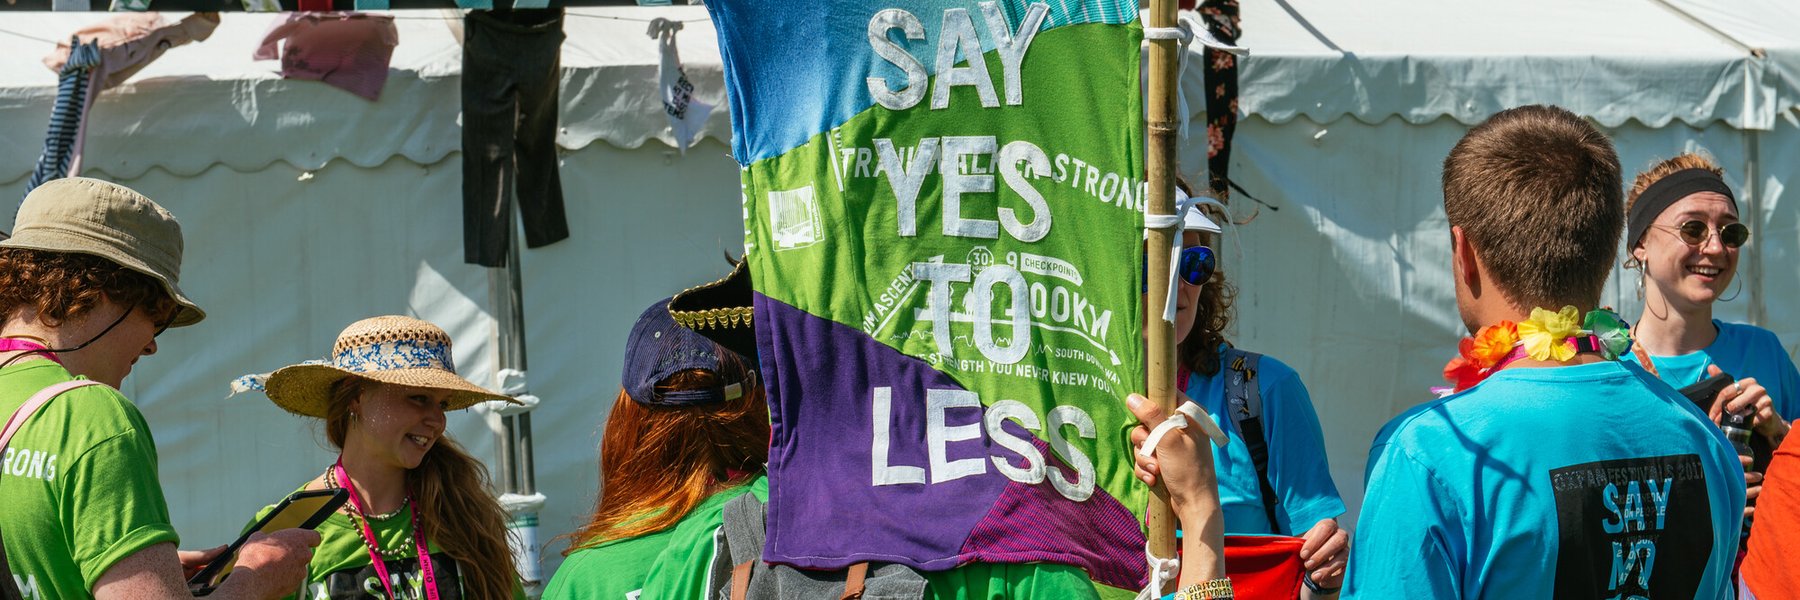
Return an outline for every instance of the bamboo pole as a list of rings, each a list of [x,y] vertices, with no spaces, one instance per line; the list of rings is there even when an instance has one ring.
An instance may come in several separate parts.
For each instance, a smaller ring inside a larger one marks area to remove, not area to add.
[[[1177,116],[1176,81],[1180,47],[1177,39],[1151,39],[1149,43],[1147,114],[1147,215],[1167,215],[1174,212],[1174,181],[1177,170],[1176,151]],[[1178,230],[1175,226],[1151,229],[1146,237],[1149,281],[1145,317],[1147,356],[1148,398],[1164,409],[1164,414],[1174,414],[1176,353],[1173,326],[1160,317],[1169,293],[1170,249]],[[1153,494],[1145,514],[1149,550],[1154,556],[1168,558],[1176,556],[1175,517],[1165,494]],[[1151,0],[1147,26],[1153,28],[1176,27],[1176,0]],[[1173,592],[1173,581],[1158,593]]]

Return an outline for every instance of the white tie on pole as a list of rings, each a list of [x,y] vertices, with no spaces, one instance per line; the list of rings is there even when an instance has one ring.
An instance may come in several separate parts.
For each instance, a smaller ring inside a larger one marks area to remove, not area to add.
[[[684,154],[686,149],[695,139],[713,109],[711,105],[693,98],[694,87],[684,72],[675,41],[675,34],[683,28],[682,22],[661,18],[651,20],[647,33],[649,37],[657,39],[661,57],[659,72],[660,83],[659,87],[663,107],[678,149]]]

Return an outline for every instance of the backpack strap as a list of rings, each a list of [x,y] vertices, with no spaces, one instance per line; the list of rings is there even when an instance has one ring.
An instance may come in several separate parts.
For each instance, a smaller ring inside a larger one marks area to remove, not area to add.
[[[1278,496],[1272,486],[1269,474],[1269,451],[1262,419],[1263,409],[1260,388],[1256,377],[1262,355],[1227,347],[1223,357],[1226,367],[1225,392],[1232,420],[1251,457],[1257,476],[1266,516],[1273,532],[1281,533],[1277,515]]]
[[[0,430],[0,450],[4,450],[9,444],[12,437],[35,412],[59,395],[74,389],[95,385],[103,385],[98,382],[87,380],[74,380],[54,384],[41,390],[30,398],[10,416],[3,430]]]
[[[88,380],[74,380],[51,385],[37,392],[9,416],[3,429],[0,429],[0,452],[6,449],[15,433],[21,429],[22,425],[42,407],[61,394],[77,388],[102,384]],[[0,599],[11,600],[22,598],[22,591],[17,588],[7,563],[3,540],[0,540]]]
[[[752,494],[746,493],[726,503],[723,509],[723,520],[722,529],[728,549],[726,560],[731,564],[731,582],[728,598],[732,600],[746,600],[753,575],[761,556],[764,540],[764,504]]]
[[[847,571],[844,591],[838,600],[861,600],[866,590],[865,581],[869,566],[868,562],[859,562],[848,567]]]

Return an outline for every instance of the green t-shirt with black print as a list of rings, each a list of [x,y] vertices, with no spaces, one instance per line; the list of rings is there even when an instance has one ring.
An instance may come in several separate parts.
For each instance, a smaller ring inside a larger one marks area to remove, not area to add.
[[[158,456],[149,428],[138,408],[114,388],[98,384],[66,392],[44,406],[20,428],[0,459],[0,536],[4,536],[7,562],[25,599],[87,599],[99,577],[121,560],[155,544],[178,542],[158,478]],[[60,365],[48,360],[29,360],[0,369],[0,424],[35,394],[50,385],[77,379]]]
[[[331,515],[316,528],[322,539],[308,566],[308,574],[301,590],[288,598],[292,600],[383,600],[386,594],[358,526],[341,510]],[[413,544],[408,541],[412,532],[411,508],[404,508],[390,518],[371,522],[371,528],[382,549],[399,556],[385,561],[396,600],[425,600],[424,580]],[[437,586],[439,600],[464,600],[461,579],[462,567],[433,542],[427,544]],[[514,600],[525,600],[523,589],[515,578],[514,585]],[[272,509],[273,505],[262,509],[248,525],[253,525]],[[410,549],[404,552],[394,552],[403,545]]]

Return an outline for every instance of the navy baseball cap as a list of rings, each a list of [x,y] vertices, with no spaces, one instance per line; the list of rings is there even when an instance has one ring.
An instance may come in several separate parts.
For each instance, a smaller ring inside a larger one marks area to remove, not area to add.
[[[720,353],[731,351],[694,331],[677,323],[668,311],[671,299],[665,298],[654,303],[641,314],[628,337],[621,385],[633,400],[641,405],[675,407],[714,404],[738,398],[747,392],[748,381],[737,381],[714,387],[673,391],[659,394],[656,387],[670,376],[686,370],[704,370],[725,376],[720,369]]]

